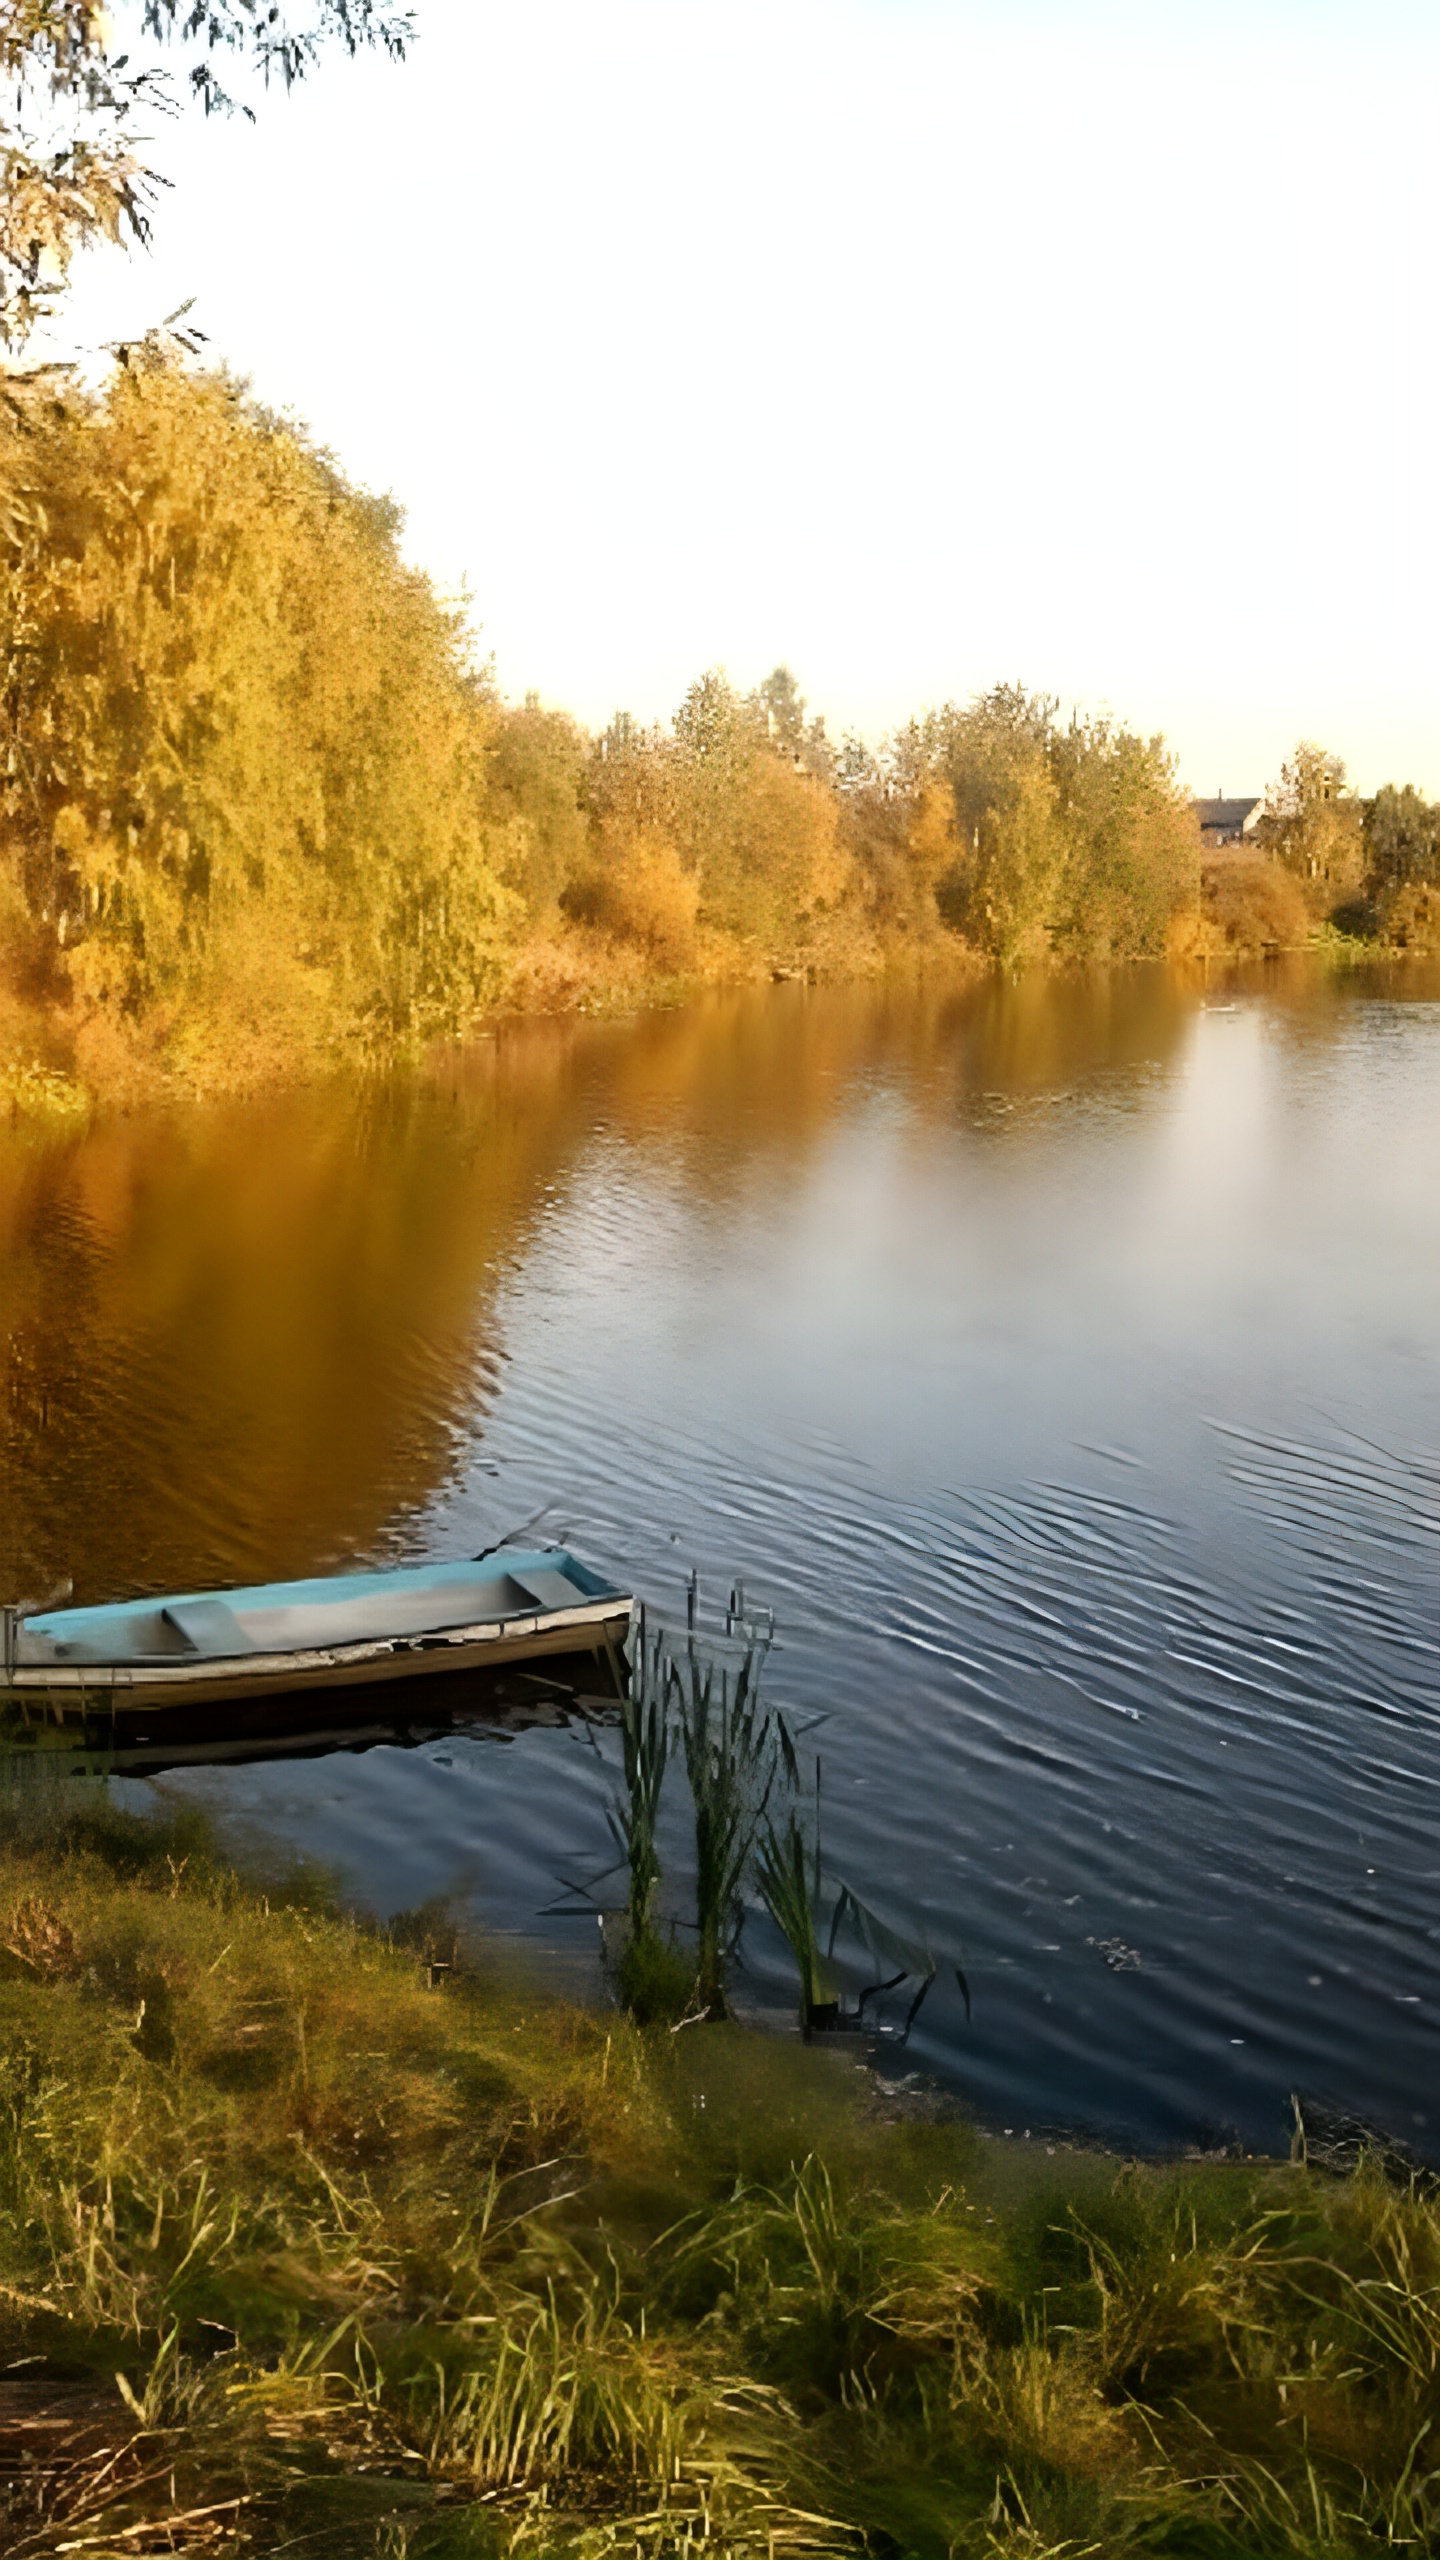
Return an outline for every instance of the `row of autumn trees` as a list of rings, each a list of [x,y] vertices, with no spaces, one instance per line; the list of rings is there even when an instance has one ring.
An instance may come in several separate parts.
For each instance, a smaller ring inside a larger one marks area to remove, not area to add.
[[[1412,786],[1387,785],[1367,799],[1350,790],[1343,760],[1311,743],[1302,743],[1268,792],[1253,833],[1255,855],[1251,865],[1231,866],[1241,901],[1251,892],[1266,899],[1265,871],[1273,875],[1268,898],[1278,916],[1286,912],[1287,898],[1276,901],[1276,882],[1287,892],[1291,926],[1324,921],[1399,947],[1440,948],[1440,805],[1430,803]],[[1226,885],[1218,867],[1205,882],[1212,908],[1224,914]]]
[[[751,696],[739,696],[719,673],[700,679],[667,729],[642,731],[623,718],[586,755],[580,789],[591,816],[590,846],[572,898],[599,919],[624,916],[637,851],[654,875],[688,883],[698,919],[781,952],[839,947],[854,924],[881,945],[930,940],[945,929],[1007,962],[1057,951],[1089,956],[1162,951],[1171,917],[1197,894],[1196,825],[1161,742],[1142,740],[1107,720],[1058,722],[1055,704],[1009,686],[911,722],[876,752],[852,737],[835,746],[782,667]]]
[[[782,669],[751,696],[708,674],[662,730],[618,718],[598,741],[536,703],[506,709],[473,659],[463,616],[402,560],[396,510],[354,489],[297,429],[258,410],[237,386],[156,345],[134,351],[98,392],[59,376],[0,377],[0,959],[5,1003],[175,1046],[252,1040],[313,1051],[359,1039],[377,1049],[465,1027],[502,989],[517,951],[568,935],[664,974],[741,958],[844,969],[892,948],[956,938],[999,959],[1156,953],[1200,893],[1197,828],[1163,747],[1105,721],[1059,721],[1054,705],[1009,688],[915,721],[878,752],[830,740]]]

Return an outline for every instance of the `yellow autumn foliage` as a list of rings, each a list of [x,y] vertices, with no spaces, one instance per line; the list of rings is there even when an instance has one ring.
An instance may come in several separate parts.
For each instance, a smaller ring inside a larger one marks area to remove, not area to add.
[[[497,1003],[635,1002],[648,982],[797,970],[835,975],[946,948],[965,964],[1161,955],[1202,911],[1199,831],[1165,743],[1008,685],[913,720],[877,749],[830,739],[783,667],[746,695],[714,668],[695,682],[671,721],[646,727],[621,714],[599,738],[533,696],[506,707],[474,660],[464,615],[402,556],[399,510],[353,486],[302,430],[160,339],[135,350],[92,390],[61,374],[0,374],[0,1110],[64,1088],[85,1103],[163,1079],[208,1088],[291,1078],[337,1059],[380,1060],[465,1031]],[[1435,938],[1437,817],[1413,791],[1355,802],[1335,760],[1303,747],[1270,798],[1260,836],[1312,920],[1347,900],[1351,923],[1421,946]],[[1248,929],[1212,883],[1204,943]]]
[[[571,916],[641,950],[655,969],[665,974],[684,970],[695,960],[699,882],[684,868],[672,842],[664,835],[642,829],[618,830],[612,826],[603,832],[594,855],[573,880],[566,899]]]
[[[502,884],[503,842],[486,797],[486,754],[494,708],[469,663],[463,621],[399,555],[397,511],[355,490],[297,429],[262,412],[225,376],[198,376],[158,357],[119,371],[104,392],[12,402],[0,427],[0,753],[0,900],[12,986],[70,1009],[80,1028],[142,1018],[165,1030],[179,1057],[244,1030],[314,1058],[348,1043],[380,1048],[465,1026],[493,995],[514,898]]]

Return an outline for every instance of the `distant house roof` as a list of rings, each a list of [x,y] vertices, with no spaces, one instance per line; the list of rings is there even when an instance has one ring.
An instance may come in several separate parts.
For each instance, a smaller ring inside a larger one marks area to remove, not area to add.
[[[1261,804],[1258,797],[1239,799],[1200,799],[1195,802],[1198,824],[1203,832],[1242,835],[1253,813]]]

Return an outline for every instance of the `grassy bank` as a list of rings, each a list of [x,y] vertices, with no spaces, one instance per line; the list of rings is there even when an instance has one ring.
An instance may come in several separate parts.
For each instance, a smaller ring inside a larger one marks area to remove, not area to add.
[[[85,1800],[63,1828],[14,1826],[0,1854],[0,2327],[0,2537],[13,2552],[616,2553],[726,2552],[1339,2554],[1432,2547],[1440,2521],[1440,2205],[1366,2164],[1342,2180],[1296,2165],[1237,2162],[1152,2166],[985,2140],[959,2121],[904,2115],[834,2057],[716,2025],[645,2036],[615,2015],[567,2008],[460,1956],[439,1924],[371,1934],[301,1878],[246,1885],[216,1862],[202,1832],[130,1823]]]

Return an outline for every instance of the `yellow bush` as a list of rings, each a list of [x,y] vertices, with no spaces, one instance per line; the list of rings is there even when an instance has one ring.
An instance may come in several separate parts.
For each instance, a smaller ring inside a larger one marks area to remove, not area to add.
[[[689,967],[695,956],[699,882],[683,868],[674,846],[658,835],[640,832],[611,839],[566,894],[565,905],[570,914],[643,949],[659,969],[674,972]]]
[[[1206,864],[1202,881],[1204,909],[1228,950],[1250,952],[1294,949],[1305,945],[1312,922],[1305,896],[1296,875],[1273,860],[1241,855]]]

